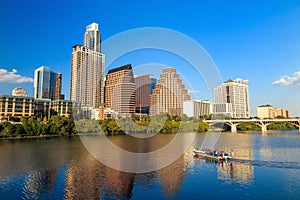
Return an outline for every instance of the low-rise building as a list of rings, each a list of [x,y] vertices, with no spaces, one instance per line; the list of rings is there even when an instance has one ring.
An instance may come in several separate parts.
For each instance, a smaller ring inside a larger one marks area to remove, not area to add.
[[[55,100],[51,102],[51,109],[55,111],[58,115],[63,116],[70,117],[68,116],[72,113],[72,109],[74,105],[74,102],[73,102],[69,100]]]
[[[232,106],[232,103],[215,103],[213,104],[212,105],[212,113],[218,115],[222,115],[230,117],[237,116],[235,115],[234,114]]]
[[[0,121],[5,121],[3,120],[9,121],[19,119],[22,117],[33,117],[36,113],[40,113],[42,117],[46,113],[47,113],[51,110],[57,112],[57,115],[69,117],[72,112],[72,110],[75,106],[79,107],[77,103],[67,100],[56,100],[52,101],[49,99],[35,99],[32,97],[27,97],[7,95],[2,95],[0,98]]]
[[[283,108],[277,108],[271,105],[267,104],[266,105],[262,105],[257,107],[257,117],[261,119],[273,119],[277,117],[281,117],[288,118],[290,117],[290,112],[287,110]]]
[[[198,117],[208,115],[211,113],[211,103],[208,101],[193,100],[191,101],[184,101],[183,104],[183,114],[185,114],[189,117]]]
[[[30,117],[34,115],[34,98],[30,97],[24,97],[7,95],[3,95],[1,96],[0,97],[0,121],[6,120],[9,121],[13,119],[13,118]]]
[[[12,92],[12,96],[16,96],[27,97],[27,94],[25,89],[20,87],[17,87],[13,89]]]
[[[290,118],[290,114],[289,110],[282,108],[276,108],[276,113],[278,118],[280,115],[280,117],[289,118]]]
[[[115,119],[119,117],[119,113],[115,111],[110,108],[105,108],[104,111],[104,119],[106,119],[110,118]]]

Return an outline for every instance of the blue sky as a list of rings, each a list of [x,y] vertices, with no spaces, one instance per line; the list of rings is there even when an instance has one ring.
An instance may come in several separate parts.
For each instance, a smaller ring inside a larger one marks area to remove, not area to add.
[[[31,80],[35,68],[43,65],[50,66],[53,71],[60,71],[63,75],[63,91],[69,98],[70,65],[72,46],[76,44],[82,44],[86,25],[95,22],[99,23],[103,41],[116,34],[131,29],[145,27],[159,27],[171,29],[182,33],[198,42],[207,52],[216,64],[223,80],[241,78],[249,80],[249,86],[251,114],[256,115],[256,106],[269,103],[277,107],[282,107],[290,109],[293,115],[299,115],[300,111],[299,97],[300,77],[300,51],[300,1],[294,0],[280,1],[276,0],[264,1],[173,1],[122,1],[106,0],[84,1],[30,0],[26,1],[8,0],[2,0],[0,10],[0,94],[10,94],[12,89],[17,86],[22,86],[28,91],[29,95],[33,95],[33,84]],[[161,52],[155,58],[155,51],[149,51],[129,54],[121,58],[114,65],[131,63],[135,66],[145,63],[158,62],[175,67],[179,66],[184,67],[185,62]],[[209,98],[200,79],[198,84],[194,84],[193,88],[201,93],[199,98],[204,99]]]

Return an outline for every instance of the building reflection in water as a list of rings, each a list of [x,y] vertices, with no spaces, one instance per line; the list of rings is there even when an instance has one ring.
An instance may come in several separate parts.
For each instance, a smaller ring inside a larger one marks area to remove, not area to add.
[[[118,199],[129,199],[132,195],[132,191],[134,183],[134,174],[127,173],[123,172],[110,168],[106,166],[101,163],[90,154],[85,154],[76,158],[79,159],[73,161],[70,165],[66,172],[66,178],[65,182],[66,186],[65,191],[65,199],[99,199],[103,198]],[[115,155],[116,162],[122,163],[122,158]]]
[[[250,165],[240,164],[242,163],[228,162],[222,162],[218,164],[218,179],[223,180],[229,180],[237,183],[241,183],[245,184],[250,183],[253,181],[254,175],[254,167]]]
[[[238,161],[239,160],[245,160],[250,161],[248,160],[253,160],[253,151],[252,142],[253,144],[252,138],[247,135],[242,135],[236,134],[234,135],[230,135],[228,138],[224,137],[221,139],[229,139],[230,137],[234,137],[234,142],[237,144],[232,144],[232,146],[236,146],[234,150],[234,158],[238,160],[236,161],[238,162],[231,161],[218,163],[218,179],[225,180],[229,180],[234,182],[246,184],[252,182],[254,177],[254,168],[252,165],[239,162]]]
[[[34,171],[32,172],[26,177],[25,182],[22,193],[26,199],[35,199],[39,197],[42,192],[47,191],[54,187],[56,183],[56,179],[57,169],[53,168],[55,169],[48,170],[50,169],[39,171]]]
[[[164,194],[169,197],[171,197],[176,194],[182,183],[185,176],[185,174],[187,166],[187,161],[184,155],[182,156],[170,165],[164,168],[159,171],[159,176],[161,177],[161,181],[163,188]]]

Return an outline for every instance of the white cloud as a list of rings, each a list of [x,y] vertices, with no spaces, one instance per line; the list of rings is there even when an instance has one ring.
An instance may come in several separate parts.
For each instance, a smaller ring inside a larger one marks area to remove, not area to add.
[[[13,83],[18,83],[33,82],[33,79],[29,77],[22,76],[18,74],[17,75],[17,71],[18,70],[14,69],[10,72],[5,69],[0,69],[0,82]]]
[[[300,71],[293,73],[293,76],[283,76],[281,77],[277,80],[272,83],[274,85],[292,86],[300,86]]]

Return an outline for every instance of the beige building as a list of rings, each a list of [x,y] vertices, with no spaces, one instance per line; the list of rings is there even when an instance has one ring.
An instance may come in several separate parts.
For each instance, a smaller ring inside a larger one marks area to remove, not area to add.
[[[239,79],[233,80],[229,80],[225,82],[219,86],[214,90],[215,104],[231,104],[232,108],[227,109],[232,111],[232,116],[230,117],[239,118],[249,118],[250,116],[249,96],[248,91],[248,80],[244,80],[237,78]]]
[[[276,109],[276,108],[271,105],[267,104],[268,105],[262,105],[257,107],[257,117],[261,119],[272,119],[276,117],[277,116]]]
[[[0,98],[0,121],[6,120],[11,121],[16,121],[16,119],[20,119],[22,117],[33,117],[35,113],[39,112],[42,115],[50,110],[57,112],[57,115],[64,116],[68,117],[72,111],[72,108],[80,106],[76,103],[68,100],[56,100],[52,101],[49,99],[35,99],[32,97],[11,96],[9,95],[2,95]]]
[[[12,96],[28,97],[27,96],[26,90],[20,87],[17,87],[13,89],[12,92]]]
[[[97,23],[94,23],[86,27],[86,32],[84,36],[84,44],[87,46],[77,45],[73,46],[72,58],[71,65],[71,76],[70,93],[70,97],[71,101],[80,102],[82,107],[88,107],[99,108],[100,104],[104,102],[104,55],[100,51],[100,47],[101,43],[100,34]]]
[[[283,108],[276,108],[276,113],[278,118],[280,116],[286,118],[290,118],[290,114],[289,110],[287,110]]]
[[[105,82],[105,102],[106,108],[110,108],[119,114],[119,116],[124,117],[130,116],[131,114],[135,113],[135,85],[132,68],[130,64],[128,64],[123,66],[109,70]]]
[[[183,115],[183,102],[190,100],[190,97],[180,77],[177,73],[175,68],[165,68],[160,76],[159,80],[154,89],[150,98],[150,116],[154,116],[161,113],[168,113],[171,115]]]
[[[74,106],[74,102],[67,100],[55,100],[51,102],[51,109],[55,111],[58,115],[62,116],[69,117],[70,113],[71,114],[73,106]]]
[[[266,104],[268,105],[262,105],[257,107],[257,117],[261,119],[273,119],[277,117],[281,117],[288,118],[290,117],[290,112],[288,110],[281,108],[275,108],[274,106],[270,105]]]
[[[6,95],[2,95],[1,97],[0,95],[0,121],[4,120],[8,120],[9,122],[13,118],[30,117],[34,115],[34,98],[30,97],[23,97]]]

